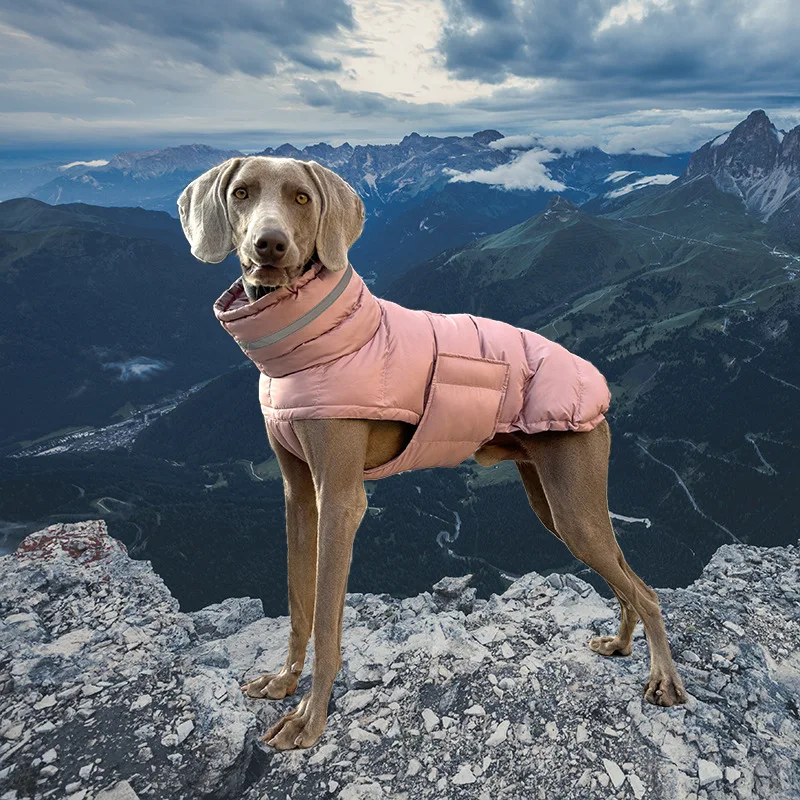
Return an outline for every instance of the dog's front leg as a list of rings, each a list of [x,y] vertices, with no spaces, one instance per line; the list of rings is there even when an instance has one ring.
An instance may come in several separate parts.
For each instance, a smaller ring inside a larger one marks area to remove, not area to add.
[[[317,533],[318,519],[315,489],[309,465],[285,449],[268,431],[270,443],[281,469],[284,485],[288,558],[288,586],[290,621],[290,634],[285,664],[279,672],[265,674],[243,685],[242,689],[250,698],[278,700],[294,694],[304,665],[307,645],[312,631],[314,611],[317,556]]]
[[[318,524],[316,592],[314,610],[314,658],[312,688],[295,709],[286,715],[263,736],[269,745],[281,750],[309,747],[318,740],[326,725],[328,705],[334,681],[341,664],[341,628],[347,582],[355,534],[367,508],[363,474],[369,431],[368,423],[358,420],[308,420],[294,425],[310,467],[317,493]]]

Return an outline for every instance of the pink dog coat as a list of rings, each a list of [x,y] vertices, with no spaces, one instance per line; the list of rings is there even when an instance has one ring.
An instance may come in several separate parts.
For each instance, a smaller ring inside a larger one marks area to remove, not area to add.
[[[408,445],[396,458],[364,473],[365,479],[377,479],[408,470],[440,466],[456,466],[499,432],[590,431],[603,420],[611,398],[604,378],[592,364],[538,334],[505,323],[466,314],[445,315],[411,310],[374,296],[351,267],[335,273],[316,263],[290,287],[282,287],[250,303],[239,278],[214,304],[215,315],[261,372],[259,387],[260,405],[271,433],[289,451],[306,460],[291,424],[297,419],[350,418],[403,421],[418,427]]]

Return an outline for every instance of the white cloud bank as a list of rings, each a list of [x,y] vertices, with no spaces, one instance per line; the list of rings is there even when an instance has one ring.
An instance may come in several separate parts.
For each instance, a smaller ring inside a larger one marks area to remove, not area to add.
[[[452,169],[445,169],[444,173],[451,176],[450,182],[476,182],[511,189],[561,191],[568,187],[564,184],[552,178],[544,164],[558,158],[559,154],[553,153],[547,150],[530,150],[522,153],[512,161],[489,170],[485,169],[462,172]]]
[[[533,134],[527,134],[506,136],[490,143],[489,148],[496,150],[529,150],[536,147],[543,148],[547,150],[557,150],[562,153],[571,154],[582,149],[588,149],[597,145],[592,137],[580,134],[576,135],[549,135],[541,136]]]

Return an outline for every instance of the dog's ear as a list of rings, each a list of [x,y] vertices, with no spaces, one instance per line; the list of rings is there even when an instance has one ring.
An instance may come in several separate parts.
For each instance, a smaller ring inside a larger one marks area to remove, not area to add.
[[[224,260],[233,248],[232,239],[232,230],[227,213],[226,194],[227,188],[233,175],[244,159],[237,157],[228,160],[212,168],[191,182],[184,190],[178,199],[178,206],[180,221],[185,235],[191,246],[191,253],[199,260],[210,263],[218,263]]]
[[[344,270],[348,264],[348,250],[359,237],[363,228],[365,212],[363,202],[350,185],[335,173],[314,161],[304,163],[320,195],[322,204],[316,239],[317,254],[323,265],[332,271]]]

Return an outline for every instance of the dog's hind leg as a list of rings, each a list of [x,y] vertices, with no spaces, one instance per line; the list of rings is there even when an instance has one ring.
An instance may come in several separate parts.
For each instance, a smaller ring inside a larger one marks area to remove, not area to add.
[[[620,603],[621,613],[621,619],[619,631],[616,636],[608,636],[596,637],[590,641],[590,646],[594,651],[604,655],[630,655],[632,648],[632,636],[639,617],[635,610],[626,599],[611,587]],[[517,461],[516,465],[520,474],[530,505],[543,525],[558,538],[561,539],[555,528],[555,524],[540,480],[534,462]]]
[[[286,661],[280,672],[266,674],[245,684],[241,689],[251,698],[281,699],[294,694],[304,665],[307,646],[313,626],[316,577],[318,516],[314,484],[309,466],[287,450],[270,436],[270,443],[281,468],[284,484],[288,557],[288,592],[290,619],[290,633]]]
[[[555,524],[534,463],[526,461],[517,461],[516,464],[531,507],[544,526],[559,539],[561,538],[555,528]]]
[[[584,562],[606,580],[622,604],[622,623],[617,637],[594,640],[593,649],[604,654],[613,647],[615,651],[628,649],[637,614],[642,619],[649,644],[651,658],[650,677],[645,689],[645,700],[656,705],[669,706],[686,701],[686,694],[671,655],[657,595],[628,565],[614,535],[607,504],[607,477],[610,437],[607,423],[603,422],[594,430],[584,433],[546,433],[525,437],[526,449],[535,468],[556,532],[576,558]]]

